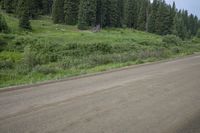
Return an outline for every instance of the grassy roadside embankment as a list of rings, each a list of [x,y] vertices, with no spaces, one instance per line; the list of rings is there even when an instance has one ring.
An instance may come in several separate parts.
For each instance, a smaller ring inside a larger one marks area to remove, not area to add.
[[[0,34],[0,88],[14,85],[29,84],[50,80],[59,79],[88,73],[92,73],[135,64],[139,64],[149,62],[186,55],[189,55],[200,51],[200,39],[194,38],[193,40],[183,41],[174,36],[166,36],[164,37],[148,33],[130,29],[106,29],[99,31],[101,32],[94,33],[90,31],[79,31],[75,26],[57,25],[53,24],[51,20],[47,17],[32,21],[33,32],[22,31],[22,30],[18,28],[18,21],[15,17],[4,14],[11,30],[11,34]]]

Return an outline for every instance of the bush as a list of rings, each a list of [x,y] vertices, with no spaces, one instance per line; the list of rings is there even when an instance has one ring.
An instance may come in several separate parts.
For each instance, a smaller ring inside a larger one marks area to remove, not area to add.
[[[24,52],[24,48],[29,45],[31,44],[35,44],[37,40],[29,36],[19,36],[15,38],[14,38],[8,46],[8,49],[11,51],[15,51]]]
[[[93,44],[85,44],[84,46],[85,50],[86,50],[90,53],[98,52],[106,54],[104,53],[110,53],[112,48],[113,47],[109,44],[103,43],[95,43]]]
[[[130,61],[135,61],[137,58],[135,54],[133,53],[124,53],[120,54],[114,54],[98,55],[93,55],[89,56],[88,60],[87,62],[91,65],[89,66],[94,66],[103,65],[111,63],[124,63]]]
[[[0,31],[1,33],[5,33],[9,32],[9,29],[5,19],[1,13],[0,14]]]
[[[182,40],[178,37],[174,35],[166,35],[165,37],[164,35],[162,42],[167,46],[172,45],[176,45],[176,46],[181,44],[182,42]]]
[[[200,38],[200,29],[198,29],[197,36],[197,38]]]
[[[68,69],[74,67],[76,67],[82,63],[86,61],[82,61],[85,59],[77,58],[79,59],[75,58],[65,57],[59,62],[59,67],[61,67],[63,69]]]
[[[0,61],[10,61],[14,63],[19,62],[22,60],[22,54],[18,52],[14,52],[2,51],[4,52],[0,52]]]
[[[12,61],[6,60],[4,61],[0,61],[0,69],[9,69],[13,68],[14,64]]]
[[[7,40],[11,40],[15,39],[15,36],[17,35],[11,34],[3,34],[1,35],[3,39],[9,41]]]
[[[158,48],[154,49],[147,49],[139,51],[137,56],[139,60],[140,59],[145,59],[155,57],[157,58],[164,57],[168,56],[165,50],[166,49],[160,48],[156,49]]]
[[[141,42],[138,43],[144,46],[163,46],[163,42],[158,41],[154,40],[153,41],[145,40]]]
[[[56,69],[46,66],[38,66],[40,65],[36,66],[33,70],[33,71],[47,75],[50,74],[54,74],[58,71]]]
[[[63,45],[53,42],[51,42],[47,40],[39,39],[41,40],[37,40],[36,43],[30,45],[31,50],[36,53],[36,58],[40,64],[45,64],[51,62],[55,62],[64,57],[62,56],[65,56],[65,47],[63,47]]]
[[[47,42],[44,40],[38,40],[33,43],[27,45],[24,49],[24,63],[28,65],[28,66],[32,68],[33,67],[37,65],[46,64],[51,62],[55,62],[62,57],[63,59],[63,52],[64,48],[59,45],[58,45],[55,43],[50,43],[48,40]]]
[[[24,64],[30,69],[31,69],[38,64],[38,62],[35,55],[37,54],[33,51],[31,49],[28,45],[26,48],[25,46],[24,55]]]
[[[110,44],[104,43],[95,43],[85,44],[69,43],[70,44],[66,44],[65,49],[68,54],[66,55],[71,56],[80,56],[87,55],[95,53],[110,53],[112,49],[112,46]]]
[[[78,26],[77,26],[79,30],[88,30],[89,28],[89,27],[85,22],[81,21],[79,21]]]
[[[2,51],[4,52],[0,52],[0,68],[3,69],[9,69],[13,68],[15,64],[21,62],[22,60],[22,54],[17,52],[12,52]]]
[[[112,55],[101,55],[95,54],[97,55],[91,55],[88,59],[91,65],[94,66],[108,64],[112,62],[113,62],[111,56]]]
[[[172,50],[173,53],[177,54],[181,52],[181,49],[178,47],[173,47]]]
[[[128,52],[132,51],[130,52],[135,51],[138,49],[138,44],[132,43],[130,44],[129,43],[125,44],[121,45],[123,44],[116,44],[112,46],[112,50],[111,53],[122,53]]]
[[[112,59],[112,63],[124,63],[130,61],[135,61],[137,58],[135,54],[133,53],[132,53],[128,52],[130,53],[126,53],[116,54],[118,53],[110,55],[108,56]]]
[[[25,64],[17,64],[15,68],[15,69],[18,74],[25,75],[27,74],[32,70],[29,68],[30,67]]]
[[[94,67],[99,65],[103,65],[111,63],[123,63],[129,61],[134,61],[138,58],[137,57],[135,54],[131,53],[123,53],[119,54],[93,54],[91,55],[78,58],[67,57],[60,61],[59,62],[59,67],[63,69],[78,68],[89,68]]]
[[[7,44],[8,43],[4,40],[6,39],[3,39],[0,35],[0,52],[4,50]]]
[[[192,39],[192,43],[200,43],[200,38],[196,37],[195,37]]]

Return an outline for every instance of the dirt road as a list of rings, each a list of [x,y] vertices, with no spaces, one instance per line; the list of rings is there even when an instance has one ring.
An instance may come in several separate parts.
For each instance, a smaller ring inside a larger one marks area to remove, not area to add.
[[[113,72],[71,80],[21,89],[17,90],[0,92],[0,133],[200,133],[200,56],[196,56],[188,57],[167,62],[157,63],[135,67]]]

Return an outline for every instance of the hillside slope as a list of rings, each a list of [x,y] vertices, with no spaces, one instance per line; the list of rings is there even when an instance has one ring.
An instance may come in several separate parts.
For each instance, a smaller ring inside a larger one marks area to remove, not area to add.
[[[42,16],[40,19],[31,21],[33,31],[24,31],[18,28],[18,19],[11,15],[5,14],[4,15],[12,33],[7,34],[0,34],[1,50],[0,55],[0,87],[23,84],[33,83],[51,79],[55,79],[88,73],[96,72],[129,65],[142,63],[152,61],[189,54],[200,51],[199,39],[195,39],[191,41],[184,42],[173,36],[162,37],[157,35],[152,34],[131,29],[121,29],[117,28],[113,29],[105,29],[95,33],[89,30],[85,31],[79,31],[76,26],[72,26],[53,24],[51,20],[48,16]]]

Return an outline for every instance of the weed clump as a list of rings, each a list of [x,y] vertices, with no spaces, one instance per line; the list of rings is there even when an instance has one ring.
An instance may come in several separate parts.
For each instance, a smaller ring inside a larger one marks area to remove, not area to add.
[[[182,44],[182,40],[178,37],[174,35],[167,35],[163,37],[162,41],[165,45],[166,46],[168,47],[169,45],[173,45],[177,46]]]

